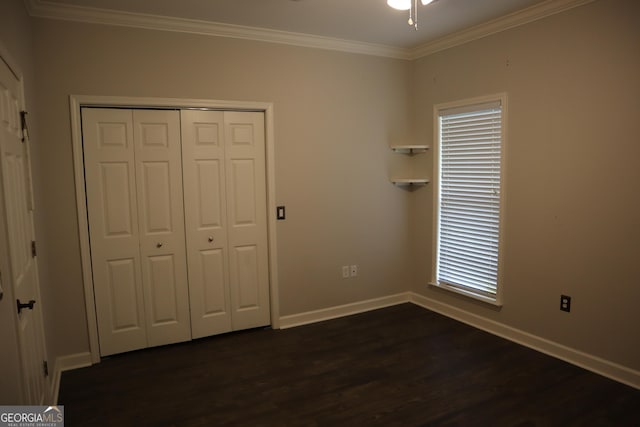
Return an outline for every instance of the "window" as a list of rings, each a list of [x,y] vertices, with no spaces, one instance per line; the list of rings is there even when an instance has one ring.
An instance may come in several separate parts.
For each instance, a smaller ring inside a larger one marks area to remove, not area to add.
[[[501,242],[500,235],[503,209],[502,194],[503,185],[502,168],[504,153],[504,130],[506,95],[496,96],[437,106],[435,110],[437,125],[435,215],[435,238],[434,276],[432,284],[500,306],[499,294]]]

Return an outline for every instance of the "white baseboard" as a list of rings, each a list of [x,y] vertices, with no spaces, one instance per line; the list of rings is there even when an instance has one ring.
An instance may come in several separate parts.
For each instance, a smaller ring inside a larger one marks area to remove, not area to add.
[[[410,293],[401,293],[399,294],[373,299],[318,310],[280,317],[280,328],[284,329],[332,319],[360,313],[399,304],[405,303],[410,301]]]
[[[440,302],[412,292],[408,292],[389,296],[281,317],[280,322],[281,329],[294,327],[350,315],[408,302],[493,334],[588,370],[640,390],[640,372],[604,359],[583,352],[526,332],[460,309],[456,307]]]
[[[410,302],[430,310],[467,324],[474,327],[525,346],[591,371],[640,390],[640,372],[615,363],[580,351],[503,324],[485,318],[468,312],[447,304],[410,292],[409,296]]]
[[[358,302],[302,313],[280,317],[280,328],[284,329],[319,322],[409,302],[424,308],[517,343],[612,379],[640,390],[640,372],[604,359],[583,352],[520,330],[505,325],[412,292],[407,292],[389,296]],[[56,358],[51,388],[52,402],[57,403],[62,371],[92,366],[91,352],[85,352]]]
[[[92,365],[91,352],[84,352],[86,353],[81,353],[64,356],[56,358],[54,365],[53,376],[51,383],[51,389],[50,394],[53,404],[57,404],[62,372],[69,370],[90,366]]]

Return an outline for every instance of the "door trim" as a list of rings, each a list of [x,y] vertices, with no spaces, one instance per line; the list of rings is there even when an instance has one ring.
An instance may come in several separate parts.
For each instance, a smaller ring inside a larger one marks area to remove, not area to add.
[[[173,108],[177,109],[196,108],[242,111],[260,111],[265,113],[266,179],[267,193],[267,222],[269,269],[270,306],[271,326],[275,329],[280,329],[276,229],[275,154],[274,110],[273,103],[265,102],[169,98],[125,97],[70,95],[70,112],[76,196],[83,282],[91,358],[92,363],[100,363],[100,357],[91,263],[84,172],[81,120],[81,108],[86,106],[109,108],[117,107],[136,108]]]

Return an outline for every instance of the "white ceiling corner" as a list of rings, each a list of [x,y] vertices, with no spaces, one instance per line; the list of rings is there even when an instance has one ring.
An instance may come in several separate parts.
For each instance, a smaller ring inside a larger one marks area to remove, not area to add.
[[[596,0],[548,0],[544,2],[483,23],[457,32],[421,45],[411,50],[410,59],[417,59],[453,47],[467,43],[481,38],[548,17],[585,4],[592,2]]]

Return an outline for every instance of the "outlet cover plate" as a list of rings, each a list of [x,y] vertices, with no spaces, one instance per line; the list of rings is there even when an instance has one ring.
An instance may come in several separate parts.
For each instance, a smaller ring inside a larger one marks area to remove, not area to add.
[[[351,265],[350,268],[350,273],[351,277],[356,277],[358,274],[358,266],[356,265]]]

